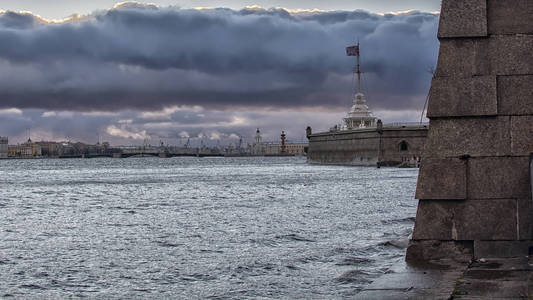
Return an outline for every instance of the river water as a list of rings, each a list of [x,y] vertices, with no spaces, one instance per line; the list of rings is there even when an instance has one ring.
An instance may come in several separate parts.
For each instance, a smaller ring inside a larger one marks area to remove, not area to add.
[[[325,166],[307,165],[304,158],[144,158],[110,159],[86,159],[0,160],[0,298],[125,298],[148,299],[163,298],[186,299],[335,299],[350,298],[402,257],[406,251],[401,246],[411,232],[417,204],[413,198],[418,171],[413,169]]]

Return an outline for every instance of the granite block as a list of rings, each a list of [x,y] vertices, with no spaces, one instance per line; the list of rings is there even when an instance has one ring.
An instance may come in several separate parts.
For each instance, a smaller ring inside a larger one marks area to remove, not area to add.
[[[468,199],[489,199],[530,198],[529,157],[486,157],[482,158],[474,158],[469,160],[468,175]]]
[[[479,271],[533,271],[533,265],[530,265],[528,257],[524,256],[513,258],[494,258],[482,260],[476,260],[469,266],[468,270]]]
[[[413,239],[418,240],[450,240],[454,239],[452,236],[452,229],[454,225],[453,214],[453,209],[456,205],[460,205],[458,201],[435,200],[419,200],[415,225],[413,233]]]
[[[518,211],[517,216],[518,222],[519,240],[533,240],[533,201],[529,198],[521,198],[517,199]]]
[[[497,200],[440,201],[428,200],[420,200],[417,214],[417,219],[412,239],[419,240],[513,240],[517,239],[517,204],[515,199],[499,199]]]
[[[533,18],[530,17],[533,15],[533,2],[529,0],[487,0],[488,34],[519,34],[517,33],[526,34],[533,33]]]
[[[512,280],[513,277],[508,278],[489,280],[491,279],[472,279],[465,276],[465,278],[459,280],[454,292],[454,296],[449,299],[503,299],[507,300],[514,299],[527,299],[526,296],[528,293],[528,281],[523,279],[519,280]],[[522,271],[517,271],[517,273],[523,272],[524,274],[515,275],[515,277],[523,278],[523,276],[527,276],[528,272]],[[466,295],[470,298],[456,297],[455,295]]]
[[[487,27],[487,5],[486,0],[464,0],[460,1],[443,1],[442,3],[438,34],[438,38],[469,37],[474,37],[487,36],[488,32]]]
[[[496,200],[468,200],[462,205],[456,205],[453,210],[454,214],[454,228],[452,228],[452,233],[456,231],[455,238],[459,240],[514,240],[518,238],[517,219],[517,201],[514,199],[498,199]]]
[[[415,198],[420,199],[444,199],[449,200],[466,199],[467,194],[466,183],[467,182],[466,177],[467,172],[466,167],[466,161],[455,158],[435,159],[428,159],[422,159]]]
[[[511,116],[511,147],[513,155],[522,156],[527,156],[533,153],[533,115],[529,116]]]
[[[427,115],[430,118],[456,116],[480,116],[489,115],[493,116],[498,114],[498,107],[496,83],[496,76],[477,76],[467,78],[445,77],[437,77],[433,79],[430,92],[430,97]]]
[[[533,114],[533,75],[518,75],[516,76],[498,76],[497,83],[498,87],[499,115],[520,115]]]
[[[461,262],[469,262],[473,257],[474,250],[473,245],[473,241],[451,241],[429,240],[410,240],[406,255],[406,261],[411,264],[416,264],[420,262],[426,262],[431,260],[450,259]]]
[[[500,75],[528,75],[533,74],[533,55],[531,55],[531,49],[533,49],[533,35],[526,35],[518,34],[516,35],[495,35],[490,37],[489,42],[490,72],[487,74]]]
[[[529,252],[529,247],[533,246],[531,241],[474,241],[474,256],[476,259],[485,258],[495,258],[518,257],[523,257],[528,256]]]
[[[447,77],[445,76],[462,77],[467,78],[476,75],[490,75],[489,44],[489,39],[485,38],[481,39],[466,39],[459,39],[441,40],[436,73],[436,77]]]
[[[484,118],[465,118],[443,119],[431,119],[428,137],[424,150],[424,158],[431,158],[458,157],[465,155],[469,155],[473,157],[482,156],[503,156],[511,154],[510,122],[509,117],[488,117]]]

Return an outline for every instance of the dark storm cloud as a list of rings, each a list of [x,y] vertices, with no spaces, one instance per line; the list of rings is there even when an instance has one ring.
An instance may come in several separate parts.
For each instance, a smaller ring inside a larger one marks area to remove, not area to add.
[[[155,110],[174,105],[200,105],[219,108],[239,106],[299,107],[319,106],[344,107],[349,102],[352,59],[344,57],[344,47],[358,38],[362,44],[363,66],[365,70],[365,87],[375,95],[374,108],[418,107],[428,89],[430,76],[425,70],[435,64],[438,44],[435,35],[438,15],[419,12],[381,15],[360,11],[290,13],[282,9],[246,9],[238,11],[227,9],[188,10],[129,4],[114,9],[59,23],[51,23],[29,14],[6,12],[0,15],[0,107],[31,108],[88,111],[93,110],[116,111],[125,109]],[[397,103],[401,97],[422,99]]]

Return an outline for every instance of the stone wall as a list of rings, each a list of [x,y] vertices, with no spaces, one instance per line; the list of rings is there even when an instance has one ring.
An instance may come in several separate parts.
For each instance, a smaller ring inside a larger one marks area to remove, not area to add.
[[[392,166],[399,165],[403,162],[407,161],[414,157],[421,157],[427,135],[427,126],[416,126],[409,128],[404,128],[400,127],[390,128],[384,127],[383,131],[379,131],[375,128],[344,131],[328,132],[309,135],[308,161],[312,163],[363,166],[389,165]],[[401,148],[401,142],[405,142],[407,146],[407,150]]]
[[[407,260],[430,259],[448,257],[466,260],[483,257],[527,256],[533,235],[533,210],[529,169],[529,157],[533,149],[533,16],[533,1],[525,0],[443,0],[438,36],[441,43],[436,74],[432,82],[428,111],[430,122],[428,138],[420,171],[416,195],[419,202],[414,233],[407,252]]]

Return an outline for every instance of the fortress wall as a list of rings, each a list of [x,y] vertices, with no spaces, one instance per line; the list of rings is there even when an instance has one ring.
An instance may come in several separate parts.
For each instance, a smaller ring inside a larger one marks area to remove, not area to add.
[[[390,165],[398,165],[410,158],[421,156],[427,134],[427,128],[421,128],[418,127],[410,129],[399,128],[389,129],[385,127],[381,134],[375,128],[363,130],[318,133],[309,136],[308,162],[312,163],[327,164],[352,165],[376,166],[378,162],[384,162]],[[400,150],[400,144],[404,140],[408,145],[407,150]]]
[[[533,210],[529,169],[529,157],[533,149],[533,46],[533,2],[526,0],[443,0],[438,36],[441,42],[436,75],[432,82],[428,111],[430,127],[419,176],[416,194],[419,204],[413,237],[407,252],[407,260],[422,260],[442,258],[453,258],[461,260],[484,257],[526,256],[533,238]]]

